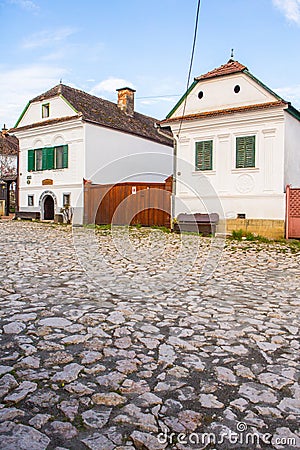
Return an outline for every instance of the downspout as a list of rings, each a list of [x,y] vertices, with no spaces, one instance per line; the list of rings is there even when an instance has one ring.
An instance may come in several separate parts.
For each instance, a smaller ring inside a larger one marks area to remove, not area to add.
[[[173,220],[175,217],[175,210],[176,188],[176,184],[177,162],[177,141],[172,135],[172,137],[161,130],[161,126],[159,123],[155,123],[154,125],[157,130],[158,133],[164,137],[168,138],[173,140],[173,177],[172,184],[171,205],[171,229],[173,229]]]

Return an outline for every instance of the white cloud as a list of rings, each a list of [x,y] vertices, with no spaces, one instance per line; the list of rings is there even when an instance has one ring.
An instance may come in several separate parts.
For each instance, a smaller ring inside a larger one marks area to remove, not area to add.
[[[131,82],[121,78],[117,78],[111,77],[109,78],[104,80],[99,83],[93,87],[90,91],[91,94],[96,95],[103,95],[106,93],[115,93],[117,88],[127,87],[134,88],[134,86]]]
[[[161,97],[163,96],[160,96],[152,98],[146,99],[148,98],[142,99],[144,98],[138,99],[136,99],[140,101],[140,104],[147,105],[153,105],[157,104],[161,102],[164,102],[173,104],[177,103],[178,99],[179,96],[175,97],[169,96]]]
[[[9,0],[9,3],[14,4],[20,7],[25,10],[34,12],[38,10],[39,10],[39,6],[34,2],[31,0]]]
[[[300,0],[272,0],[274,5],[280,10],[281,10],[287,19],[288,21],[296,23],[300,26]]]
[[[54,30],[44,30],[33,34],[27,37],[23,42],[22,47],[25,49],[34,49],[40,47],[44,47],[50,45],[52,46],[53,44],[58,43],[64,40],[68,37],[78,31],[69,27],[65,27]]]
[[[59,83],[60,78],[66,73],[66,69],[59,67],[55,67],[52,65],[36,65],[38,64],[29,66],[11,69],[0,66],[0,86],[1,98],[0,121],[0,128],[4,123],[9,127],[13,126],[29,100],[42,93]]]
[[[300,84],[297,85],[284,87],[276,89],[275,90],[278,94],[286,100],[291,102],[293,106],[299,109],[300,107]]]

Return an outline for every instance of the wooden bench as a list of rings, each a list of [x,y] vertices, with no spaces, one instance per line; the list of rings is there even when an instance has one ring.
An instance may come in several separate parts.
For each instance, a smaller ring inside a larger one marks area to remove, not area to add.
[[[177,221],[174,225],[174,231],[179,233],[184,232],[193,232],[198,233],[204,236],[215,235],[216,231],[216,226],[219,221],[219,215],[216,213],[206,214],[198,213],[193,214],[179,214]]]

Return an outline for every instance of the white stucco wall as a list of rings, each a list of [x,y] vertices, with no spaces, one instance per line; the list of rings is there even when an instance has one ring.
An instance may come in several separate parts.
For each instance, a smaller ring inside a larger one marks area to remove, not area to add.
[[[222,78],[216,78],[200,81],[195,86],[188,96],[185,108],[185,115],[236,107],[272,102],[277,101],[277,98],[271,94],[249,77],[242,73]],[[174,113],[172,117],[182,116],[184,104],[183,102]],[[235,94],[234,89],[236,85],[240,85],[240,92]],[[198,95],[201,90],[203,93],[203,98],[199,100]]]
[[[218,212],[218,199],[220,199],[224,212],[224,216],[228,218],[236,218],[239,213],[246,214],[246,218],[275,219],[285,219],[284,168],[284,114],[282,108],[275,109],[244,113],[201,120],[183,122],[177,149],[177,183],[175,213],[176,217],[180,212],[206,212],[201,199],[205,200],[209,212]],[[256,159],[255,168],[236,169],[236,137],[256,135]],[[213,171],[195,171],[195,147],[196,141],[213,140]],[[172,124],[172,131],[175,136],[178,132],[178,124]]]
[[[285,173],[284,180],[285,185],[290,184],[295,188],[300,188],[300,122],[295,118],[286,112],[285,115],[285,137],[286,135],[285,144]]]
[[[19,138],[20,152],[19,171],[20,175],[19,206],[20,211],[37,211],[41,212],[40,199],[45,191],[50,191],[57,200],[56,213],[60,212],[60,209],[63,205],[63,194],[71,194],[71,206],[80,209],[79,218],[79,223],[82,215],[82,209],[83,205],[82,192],[83,178],[85,165],[84,154],[84,142],[83,125],[79,119],[51,125],[17,132],[14,133]],[[68,168],[52,170],[45,170],[33,172],[28,172],[28,150],[59,145],[63,145],[68,143]],[[34,207],[28,206],[28,195],[34,195]],[[47,186],[42,186],[42,180],[49,179],[53,180],[53,185]]]
[[[38,102],[30,104],[26,112],[19,123],[17,127],[25,126],[31,124],[45,121],[58,118],[72,116],[76,116],[77,114],[71,106],[62,98],[62,97],[58,96],[53,98]],[[49,103],[50,107],[49,112],[49,117],[45,118],[42,118],[42,105]]]
[[[114,183],[122,181],[162,181],[172,174],[173,148],[168,146],[159,144],[155,142],[125,133],[87,123],[85,123],[85,139],[87,151],[86,156],[85,178],[90,180],[94,183],[104,184],[109,183]]]

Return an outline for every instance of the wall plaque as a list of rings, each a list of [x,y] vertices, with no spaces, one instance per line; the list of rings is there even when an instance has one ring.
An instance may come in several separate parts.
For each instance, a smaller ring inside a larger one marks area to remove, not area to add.
[[[42,179],[42,183],[43,187],[45,185],[53,185],[53,180],[51,179],[44,179],[43,181]]]

